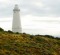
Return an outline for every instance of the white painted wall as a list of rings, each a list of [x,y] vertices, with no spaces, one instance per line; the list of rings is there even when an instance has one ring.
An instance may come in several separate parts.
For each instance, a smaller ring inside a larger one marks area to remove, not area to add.
[[[21,33],[22,32],[21,27],[20,15],[20,8],[19,10],[18,5],[15,5],[15,7],[13,11],[13,19],[12,30],[13,32],[17,32]]]

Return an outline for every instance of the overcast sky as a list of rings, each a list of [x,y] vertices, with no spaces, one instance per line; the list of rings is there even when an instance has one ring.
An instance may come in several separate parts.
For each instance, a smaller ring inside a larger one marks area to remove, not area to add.
[[[1,27],[6,30],[12,30],[12,26],[13,14],[13,9],[16,3],[17,4],[18,4],[20,9],[21,23],[22,27],[22,31],[27,33],[34,34],[50,35],[56,36],[60,36],[60,0],[0,0],[0,27]]]

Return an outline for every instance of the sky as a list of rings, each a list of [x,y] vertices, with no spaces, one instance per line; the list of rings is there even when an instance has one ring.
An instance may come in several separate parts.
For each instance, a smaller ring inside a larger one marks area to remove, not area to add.
[[[36,34],[47,35],[60,36],[60,0],[0,0],[0,27],[1,27],[5,30],[12,30],[12,25],[13,15],[13,11],[15,4],[18,4],[20,9],[20,17],[22,29],[22,32],[25,32],[31,34]]]

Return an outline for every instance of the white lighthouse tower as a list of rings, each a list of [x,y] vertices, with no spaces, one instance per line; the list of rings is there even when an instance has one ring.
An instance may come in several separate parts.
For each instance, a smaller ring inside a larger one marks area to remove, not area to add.
[[[20,16],[20,10],[17,4],[16,4],[13,10],[13,19],[12,30],[13,32],[17,32],[21,33],[22,32],[21,27]]]

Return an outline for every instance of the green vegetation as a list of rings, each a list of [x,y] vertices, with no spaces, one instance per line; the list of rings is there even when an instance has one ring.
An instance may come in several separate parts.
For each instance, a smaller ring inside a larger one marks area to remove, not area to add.
[[[0,31],[4,31],[1,27],[0,30]]]
[[[20,33],[16,32],[18,33],[13,33],[13,32],[9,30],[10,31],[4,31],[1,27],[0,29],[0,55],[60,55],[60,38],[54,38],[53,36],[47,35],[32,35],[24,33]]]

